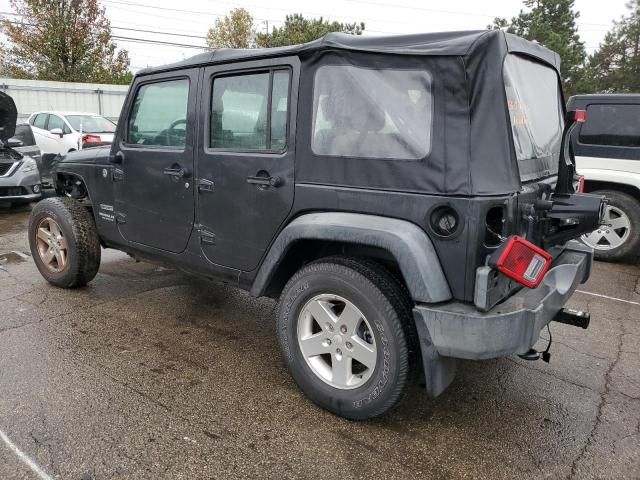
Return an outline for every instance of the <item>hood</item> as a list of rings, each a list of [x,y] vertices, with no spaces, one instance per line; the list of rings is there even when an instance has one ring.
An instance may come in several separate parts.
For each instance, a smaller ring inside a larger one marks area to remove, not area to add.
[[[6,93],[0,92],[0,141],[5,142],[9,139],[14,136],[17,118],[17,108],[12,98],[8,95]]]

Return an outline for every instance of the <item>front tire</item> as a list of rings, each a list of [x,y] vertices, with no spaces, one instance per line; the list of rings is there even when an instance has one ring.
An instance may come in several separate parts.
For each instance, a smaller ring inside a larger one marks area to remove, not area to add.
[[[50,283],[61,288],[72,288],[84,286],[96,276],[100,265],[101,251],[99,239],[94,221],[88,210],[72,198],[56,197],[40,201],[32,210],[28,228],[31,254],[40,273]]]
[[[406,392],[410,377],[412,354],[411,315],[405,293],[391,275],[367,262],[343,257],[332,257],[317,261],[299,270],[284,287],[278,307],[277,322],[278,336],[286,364],[294,380],[307,396],[319,406],[333,413],[352,420],[362,420],[380,416],[398,404]]]
[[[583,242],[594,248],[595,258],[599,260],[615,262],[630,259],[636,259],[640,254],[640,203],[633,197],[625,193],[612,190],[602,190],[590,193],[606,196],[609,202],[605,215],[605,223],[592,233],[582,237]]]

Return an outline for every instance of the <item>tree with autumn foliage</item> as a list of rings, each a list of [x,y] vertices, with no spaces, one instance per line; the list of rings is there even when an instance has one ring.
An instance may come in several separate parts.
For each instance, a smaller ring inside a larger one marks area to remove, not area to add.
[[[207,45],[210,49],[221,48],[250,48],[254,46],[253,39],[255,32],[253,25],[253,17],[245,8],[237,8],[232,11],[221,19],[216,19],[214,25],[207,33]]]
[[[127,84],[131,81],[132,75],[129,69],[130,62],[128,52],[122,49],[118,50],[112,37],[110,23],[105,14],[104,9],[97,0],[11,0],[11,5],[16,15],[17,20],[0,19],[0,31],[6,36],[8,43],[0,60],[0,70],[3,74],[18,78],[64,81]]]

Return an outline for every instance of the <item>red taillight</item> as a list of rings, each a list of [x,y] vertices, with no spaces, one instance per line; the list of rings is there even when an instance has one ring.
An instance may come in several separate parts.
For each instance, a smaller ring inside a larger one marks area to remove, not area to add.
[[[101,143],[101,137],[96,135],[85,134],[84,136],[83,134],[82,140],[83,144]]]
[[[552,259],[551,255],[535,245],[520,237],[516,236],[511,236],[505,244],[497,251],[492,256],[489,262],[503,274],[529,288],[535,288],[539,285],[550,266]]]
[[[568,120],[570,122],[585,123],[587,119],[587,114],[586,110],[574,110],[567,112]]]
[[[585,187],[585,183],[584,176],[580,175],[578,178],[578,183],[577,192],[580,193],[584,193]]]

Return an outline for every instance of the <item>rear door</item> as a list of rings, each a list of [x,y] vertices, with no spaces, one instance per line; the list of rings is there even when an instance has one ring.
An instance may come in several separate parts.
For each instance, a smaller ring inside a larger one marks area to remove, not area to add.
[[[50,154],[55,154],[59,153],[58,146],[47,129],[49,114],[45,113],[39,113],[33,118],[32,123],[33,131],[36,142],[43,154],[52,153]]]
[[[209,67],[205,69],[200,117],[206,119],[198,156],[198,200],[201,245],[203,252],[211,262],[245,271],[255,270],[268,246],[291,209],[294,195],[295,124],[299,69],[299,60],[295,57],[267,61]]]
[[[193,184],[194,154],[197,127],[196,114],[196,98],[198,87],[198,69],[190,69],[170,76],[160,75],[141,77],[134,86],[125,106],[128,113],[119,128],[112,152],[115,210],[115,218],[121,233],[129,242],[179,254],[186,248],[193,225],[194,213],[194,188]]]

